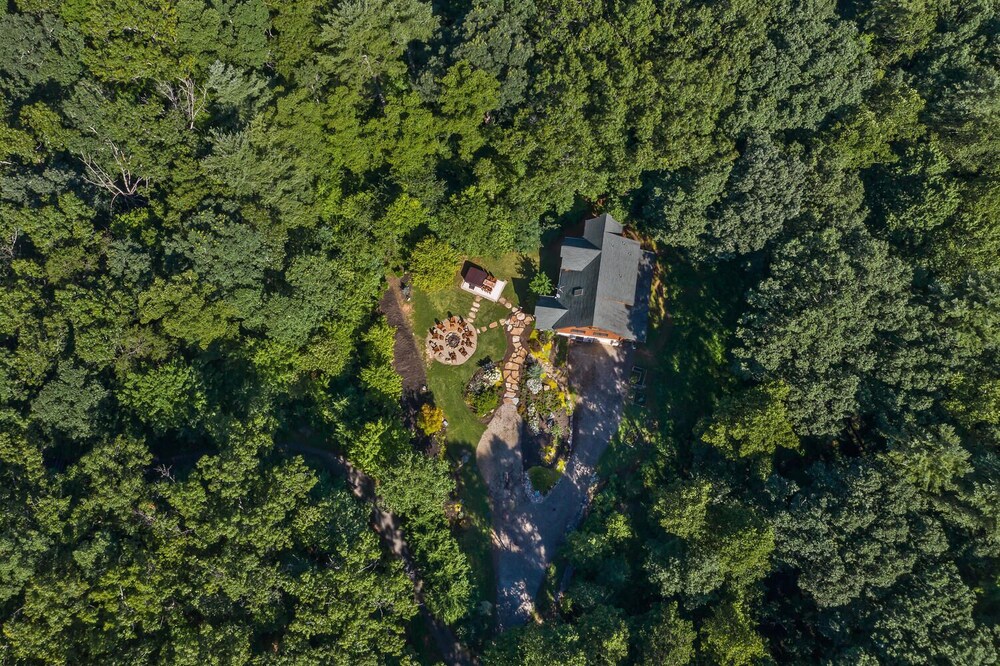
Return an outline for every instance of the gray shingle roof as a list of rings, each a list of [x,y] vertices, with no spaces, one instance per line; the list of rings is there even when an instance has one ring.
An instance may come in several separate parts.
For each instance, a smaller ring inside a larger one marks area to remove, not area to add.
[[[609,214],[585,221],[584,238],[566,238],[561,250],[562,262],[557,293],[554,297],[548,296],[539,300],[535,312],[537,328],[544,330],[559,328],[592,326],[611,331],[629,340],[643,340],[645,336],[650,280],[641,273],[652,270],[652,255],[642,251],[638,242],[621,236],[622,226]]]
[[[565,239],[561,249],[562,270],[583,270],[583,269],[600,254],[601,250],[582,238],[570,237]]]
[[[598,248],[602,248],[606,234],[615,234],[620,235],[623,231],[622,225],[615,220],[610,214],[605,213],[597,217],[585,221],[584,238]]]
[[[535,312],[536,328],[543,330],[549,330],[553,329],[561,318],[565,315],[567,311],[555,297],[549,296],[540,297],[535,307]]]

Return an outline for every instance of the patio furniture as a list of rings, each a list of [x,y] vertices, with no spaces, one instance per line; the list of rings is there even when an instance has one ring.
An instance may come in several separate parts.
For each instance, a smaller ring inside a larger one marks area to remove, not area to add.
[[[439,321],[434,327],[429,330],[426,339],[426,347],[428,355],[434,360],[449,365],[460,365],[473,356],[476,349],[477,333],[473,326],[462,317],[454,315],[443,321]]]

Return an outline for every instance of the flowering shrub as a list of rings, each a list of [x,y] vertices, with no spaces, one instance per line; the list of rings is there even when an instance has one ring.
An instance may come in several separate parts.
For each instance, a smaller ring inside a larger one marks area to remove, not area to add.
[[[464,396],[466,402],[480,419],[490,414],[500,403],[502,388],[502,372],[494,363],[489,363],[482,366],[473,376],[466,385]]]
[[[492,385],[498,385],[502,380],[502,373],[499,367],[495,365],[491,365],[485,368],[482,377],[485,384]]]
[[[558,447],[558,439],[553,438],[550,443],[542,448],[541,454],[543,461],[547,464],[551,464],[556,458]]]
[[[444,413],[442,409],[428,404],[423,404],[417,418],[417,426],[426,434],[430,436],[442,430],[444,422]]]

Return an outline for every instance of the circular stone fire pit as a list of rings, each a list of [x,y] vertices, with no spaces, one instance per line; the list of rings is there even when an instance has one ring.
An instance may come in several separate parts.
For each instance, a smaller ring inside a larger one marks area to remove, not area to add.
[[[462,318],[457,316],[453,316],[448,319],[438,323],[429,330],[426,341],[427,351],[431,358],[447,365],[460,365],[472,357],[475,352],[477,344],[477,330]]]

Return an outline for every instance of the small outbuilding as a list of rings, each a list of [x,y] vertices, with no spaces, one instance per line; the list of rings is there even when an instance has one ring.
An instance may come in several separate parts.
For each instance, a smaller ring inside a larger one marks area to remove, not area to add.
[[[467,261],[462,268],[462,289],[468,292],[482,297],[494,302],[499,300],[507,281],[499,280],[484,269]]]

